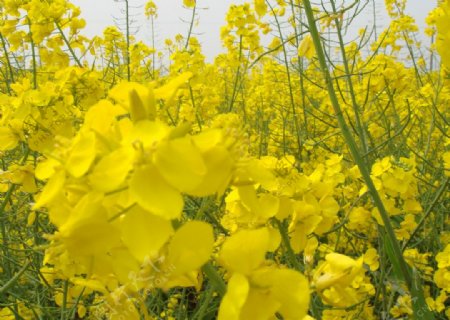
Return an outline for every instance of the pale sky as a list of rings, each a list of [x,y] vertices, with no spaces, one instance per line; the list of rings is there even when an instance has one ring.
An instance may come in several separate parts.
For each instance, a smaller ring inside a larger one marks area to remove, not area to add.
[[[225,15],[229,6],[246,2],[245,0],[197,0],[198,7],[203,8],[198,11],[199,25],[193,29],[202,45],[203,52],[210,62],[219,53],[223,51],[220,41],[220,27],[225,25]],[[161,49],[165,38],[173,38],[178,32],[186,36],[192,12],[182,7],[182,0],[155,0],[158,10],[158,17],[155,22],[156,47]],[[123,1],[107,0],[72,0],[73,3],[81,8],[82,16],[87,22],[87,26],[84,32],[87,36],[101,35],[105,27],[114,24],[114,18],[125,17],[121,10],[124,6]],[[140,28],[137,34],[138,39],[150,44],[151,35],[150,24],[143,13],[146,0],[129,0],[135,26]],[[437,0],[409,0],[407,11],[414,17],[421,28],[425,25],[424,20],[428,13],[436,4]],[[387,25],[389,20],[384,13],[384,0],[375,0],[379,9],[378,24]],[[371,23],[372,18],[371,14],[360,16],[354,24],[354,32],[363,27],[365,23]]]

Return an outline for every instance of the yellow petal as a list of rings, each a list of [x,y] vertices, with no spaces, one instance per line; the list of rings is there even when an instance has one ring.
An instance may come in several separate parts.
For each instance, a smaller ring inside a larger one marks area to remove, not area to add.
[[[48,210],[48,214],[50,222],[56,226],[59,227],[63,225],[67,220],[69,218],[70,212],[72,208],[71,207],[63,197],[62,199],[58,198],[57,201],[52,201],[52,205],[51,206]]]
[[[232,271],[241,273],[245,275],[249,274],[256,268],[262,264],[265,258],[265,255],[270,246],[270,234],[266,227],[261,229],[251,230],[242,230],[233,235],[226,240],[223,245],[220,254],[220,260],[227,269]]]
[[[52,176],[44,187],[41,192],[38,199],[33,207],[34,211],[35,210],[51,203],[58,195],[62,193],[65,181],[65,170],[61,170]]]
[[[35,170],[35,175],[37,179],[41,180],[45,180],[49,178],[53,175],[55,171],[55,167],[57,167],[60,163],[56,160],[52,158],[48,158],[38,163]]]
[[[160,99],[166,100],[166,103],[170,103],[170,102],[174,96],[179,87],[186,83],[192,76],[192,72],[185,72],[180,75],[174,79],[170,81],[165,85],[161,87],[154,90],[155,98]]]
[[[258,212],[258,215],[266,220],[276,215],[278,211],[279,205],[280,202],[278,198],[270,194],[261,194],[259,198],[260,212]]]
[[[167,182],[182,192],[188,192],[200,184],[206,171],[206,167],[202,157],[199,151],[192,142],[189,137],[185,137],[167,141],[159,145],[154,156],[154,163],[157,169]]]
[[[275,315],[276,311],[280,308],[280,303],[274,299],[273,299],[271,295],[266,292],[266,290],[259,290],[255,288],[251,288],[247,300],[242,309],[240,319],[244,320],[249,319],[260,319],[269,320],[276,319]]]
[[[89,169],[96,156],[95,141],[96,140],[95,133],[91,131],[92,132],[83,133],[78,136],[75,141],[73,145],[70,153],[68,158],[66,162],[66,168],[69,173],[73,176],[77,178],[83,176]]]
[[[182,275],[174,275],[172,272],[164,270],[163,273],[166,276],[161,279],[161,284],[155,283],[156,286],[164,290],[168,290],[175,287],[195,287],[197,291],[201,290],[202,279],[201,278],[202,273],[196,270],[186,273]],[[164,280],[168,280],[165,283]],[[158,280],[154,282],[159,282]]]
[[[111,191],[119,187],[124,181],[132,165],[134,150],[126,148],[120,148],[103,157],[95,166],[89,176],[89,180],[93,188],[105,192]]]
[[[280,312],[284,319],[302,319],[307,313],[310,295],[308,282],[303,275],[296,271],[288,269],[274,269],[269,272],[262,274],[260,278],[254,281],[264,287],[270,285],[273,298],[281,304],[280,308],[277,310]]]
[[[103,198],[101,194],[95,193],[89,193],[82,198],[73,209],[68,220],[61,227],[57,235],[62,239],[67,250],[74,256],[85,256],[106,254],[110,249],[120,245],[120,232],[114,225],[108,222],[107,214],[101,203]]]
[[[112,104],[109,100],[100,100],[98,103],[89,108],[85,116],[84,127],[91,129],[100,134],[106,136],[111,128],[112,125],[115,121],[117,116],[118,116],[127,112],[122,108],[117,105]]]
[[[279,230],[274,228],[268,228],[269,234],[269,242],[268,251],[276,251],[279,246],[280,246],[281,240],[281,236]]]
[[[263,16],[267,13],[267,6],[265,2],[265,0],[255,0],[254,3],[255,10],[258,15],[258,16],[262,17]]]
[[[260,209],[260,208],[258,200],[255,189],[253,185],[245,185],[247,186],[242,186],[238,187],[239,197],[242,203],[249,211],[254,213],[255,215]]]
[[[19,137],[15,134],[11,128],[2,126],[1,128],[0,126],[0,151],[4,151],[14,149],[17,145],[19,141]]]
[[[84,318],[87,312],[87,311],[86,307],[83,304],[79,304],[77,307],[77,313],[80,318]]]
[[[138,262],[130,252],[124,245],[118,248],[114,248],[108,253],[107,258],[110,258],[110,261],[104,261],[109,263],[109,265],[112,269],[118,280],[123,283],[134,281],[136,280],[132,277],[141,269],[142,263]],[[96,272],[99,274],[109,274],[105,271],[100,271],[100,270]],[[137,285],[135,282],[132,285]]]
[[[147,110],[146,110],[143,102],[137,93],[136,90],[132,89],[129,93],[130,105],[130,112],[131,120],[135,123],[141,120],[144,120],[148,118],[148,114]]]
[[[207,223],[199,221],[189,221],[177,230],[169,245],[169,252],[167,262],[173,269],[172,273],[174,276],[183,274],[198,269],[210,259],[214,244],[213,228]]]
[[[218,145],[223,139],[223,133],[221,129],[209,129],[211,130],[204,131],[192,137],[193,140],[196,146],[200,149],[202,153],[210,150]]]
[[[176,189],[169,185],[159,173],[154,166],[149,165],[136,168],[130,180],[130,193],[136,202],[145,209],[166,219],[173,219],[178,218],[181,214],[184,204],[182,196]]]
[[[183,137],[187,135],[192,129],[192,124],[188,122],[182,122],[184,123],[179,124],[174,128],[172,128],[172,129],[169,136],[170,139],[174,139]]]
[[[347,270],[356,266],[356,261],[353,259],[345,255],[336,253],[328,253],[325,258],[327,262],[329,262],[333,269],[337,271],[340,271]]]
[[[123,139],[123,145],[127,146],[140,142],[144,148],[148,148],[153,147],[162,140],[169,135],[170,131],[169,127],[165,124],[159,121],[155,121],[143,120],[135,124]]]
[[[145,258],[153,258],[169,238],[173,232],[173,229],[170,221],[147,212],[138,206],[135,206],[126,212],[120,222],[120,226],[122,233],[122,240],[136,259],[142,263]]]
[[[340,208],[340,207],[336,200],[331,196],[326,196],[321,199],[319,203],[322,210],[323,215],[326,217],[336,217],[337,214]]]
[[[72,283],[77,286],[84,287],[100,292],[105,293],[107,293],[107,289],[106,289],[104,284],[101,281],[92,279],[86,279],[77,277],[72,279],[71,280]]]
[[[305,36],[300,43],[298,50],[298,55],[301,57],[307,57],[305,58],[310,59],[315,55],[315,51],[314,44],[312,38],[310,34],[309,34]]]
[[[239,320],[240,316],[241,310],[247,298],[249,291],[249,285],[248,281],[246,277],[238,273],[234,273],[228,282],[227,291],[221,302],[218,316],[218,320]]]
[[[27,222],[27,226],[31,226],[35,221],[36,217],[36,213],[35,211],[31,211],[29,215],[28,214]]]
[[[144,113],[146,118],[150,113],[153,113],[153,110],[149,110],[153,103],[154,108],[154,100],[152,89],[141,84],[134,82],[122,82],[112,88],[109,92],[109,96],[113,99],[118,103],[131,112],[133,117],[133,112],[138,110],[131,110],[136,97],[141,101],[143,110],[139,111],[139,114]],[[133,90],[135,92],[136,96],[130,99],[130,94]]]
[[[296,228],[295,229],[290,235],[290,243],[293,250],[297,254],[304,250],[307,242],[307,235],[308,235],[302,227],[302,224],[297,224]]]
[[[76,224],[64,226],[64,244],[68,251],[75,256],[84,255],[96,255],[105,254],[113,247],[119,245],[119,237],[118,239],[119,231],[107,222],[106,215],[104,219],[96,219],[78,220]]]
[[[215,194],[215,193],[222,194],[228,186],[230,179],[231,181],[233,166],[233,161],[227,149],[221,146],[217,146],[207,151],[202,155],[206,166],[206,172],[201,183],[194,189],[186,193],[196,196],[205,196]]]
[[[251,180],[260,184],[267,190],[271,190],[276,187],[276,180],[274,174],[270,170],[266,168],[263,161],[258,159],[251,159],[246,169],[248,175]]]
[[[279,204],[278,211],[276,215],[277,219],[279,220],[283,220],[292,215],[293,211],[293,205],[292,200],[288,197],[283,196],[279,198]]]

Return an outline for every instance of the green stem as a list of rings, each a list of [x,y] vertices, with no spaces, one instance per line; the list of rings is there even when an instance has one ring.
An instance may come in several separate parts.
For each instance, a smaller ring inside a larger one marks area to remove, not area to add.
[[[301,145],[300,130],[297,117],[296,108],[295,104],[291,78],[290,68],[288,64],[288,57],[285,45],[283,45],[282,48],[287,79],[288,83],[289,93],[289,98],[291,106],[295,132],[297,143],[298,151],[299,155],[302,147]],[[272,12],[275,19],[276,24],[281,42],[283,43],[283,35],[279,21],[277,16],[275,13],[273,8],[267,0],[267,4],[268,4]]]
[[[346,79],[350,94],[355,116],[356,127],[359,135],[361,148],[363,153],[366,154],[367,152],[367,146],[365,136],[366,136],[364,127],[361,121],[360,115],[359,106],[357,102],[352,79],[351,75],[352,73],[350,70],[346,52],[345,49],[344,42],[341,30],[341,26],[339,18],[335,18],[334,22],[335,21],[341,54],[342,56]],[[334,14],[337,15],[337,12],[334,0],[332,0],[331,3],[333,10]]]
[[[243,42],[242,44],[243,40],[242,35],[240,36],[239,49],[239,62],[236,73],[233,89],[229,107],[227,112],[231,112],[233,110],[233,106],[235,101],[237,89],[238,88],[239,78],[241,66],[242,50],[244,49],[242,48]]]
[[[31,20],[28,18],[27,17],[29,29],[30,41],[32,53],[33,79],[33,88],[36,89],[37,89],[37,65],[36,58],[35,45],[33,39],[33,35],[31,29]]]
[[[6,224],[7,218],[5,214],[5,210],[8,203],[11,199],[12,195],[16,189],[16,184],[11,184],[7,191],[3,200],[0,205],[0,230],[2,237],[2,246],[4,257],[3,256],[4,262],[5,272],[8,277],[12,277],[12,272],[10,264],[8,257],[10,257],[8,245],[9,241],[8,240],[8,233],[6,229]],[[25,148],[24,157],[20,163],[22,166],[27,161],[29,153],[29,148]]]
[[[402,254],[401,248],[396,238],[394,230],[390,221],[389,215],[375,186],[371,178],[369,169],[366,166],[347,124],[340,107],[336,93],[333,86],[333,82],[325,57],[318,29],[316,23],[311,5],[309,0],[303,0],[305,10],[311,35],[314,43],[318,60],[327,86],[329,97],[333,107],[341,132],[352,155],[360,171],[364,181],[371,195],[373,201],[379,212],[384,224],[384,228],[386,235],[387,244],[391,247],[392,251],[388,251],[389,257],[394,264],[398,265],[401,271],[401,275],[406,283],[414,299],[412,299],[415,311],[419,310],[416,306],[420,306],[420,312],[426,314],[426,319],[434,319],[433,315],[429,310],[425,302],[422,290],[417,287],[417,282],[413,280],[410,270]]]
[[[58,22],[55,21],[55,24],[62,37],[63,40],[72,56],[79,68],[83,67],[82,63],[80,61],[77,57],[75,53],[63,31],[61,27]]]
[[[200,131],[202,130],[202,125],[200,116],[196,105],[193,91],[192,87],[189,83],[189,89],[192,106],[195,112],[195,116],[199,127]]]
[[[196,13],[196,3],[192,11],[192,15],[188,32],[185,45],[185,49],[187,49],[189,45],[189,43],[192,33],[195,19]]]
[[[125,0],[126,9],[125,7],[126,15],[126,46],[127,44],[126,53],[126,57],[127,75],[127,80],[130,81],[131,79],[130,59],[130,29],[129,10],[129,4],[128,0]]]
[[[155,41],[154,22],[154,18],[152,14],[151,19],[151,30],[152,40],[151,38],[152,44],[152,79],[155,80],[155,72],[156,56]]]
[[[208,263],[204,265],[202,269],[203,271],[211,282],[220,296],[224,296],[227,290],[226,284],[225,283],[222,278],[214,267],[209,261]]]
[[[424,214],[417,225],[415,229],[412,233],[410,237],[403,246],[402,250],[405,250],[409,244],[421,228],[425,222],[428,217],[431,213],[441,196],[447,191],[447,187],[449,183],[449,177],[446,177],[445,181],[442,184],[436,193],[434,198]]]
[[[10,84],[13,83],[14,83],[14,74],[6,45],[6,42],[2,34],[0,32],[0,38],[5,55],[5,57],[8,68],[10,78],[9,80],[6,76],[5,78],[7,90],[10,95],[11,93]]]
[[[209,286],[207,290],[205,291],[203,296],[204,298],[201,302],[200,306],[198,310],[194,316],[193,319],[196,319],[201,320],[205,318],[205,313],[206,313],[211,301],[213,297],[213,286]]]
[[[65,315],[67,303],[68,289],[68,280],[66,280],[64,281],[63,290],[63,299],[61,309],[60,320],[64,320],[65,319]]]
[[[13,277],[0,288],[0,295],[4,293],[12,286],[13,286],[20,277],[27,269],[31,263],[29,260]]]
[[[290,240],[288,234],[286,226],[280,221],[279,220],[275,220],[277,226],[279,230],[282,240],[283,246],[284,246],[290,263],[295,269],[300,271],[304,271],[304,267],[300,264],[299,260],[296,256],[290,244]]]

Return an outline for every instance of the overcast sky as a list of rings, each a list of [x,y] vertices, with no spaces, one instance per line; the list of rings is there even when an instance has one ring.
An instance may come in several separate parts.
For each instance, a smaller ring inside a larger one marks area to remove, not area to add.
[[[246,2],[245,0],[197,0],[198,6],[203,9],[198,11],[199,25],[194,30],[202,45],[203,51],[210,62],[218,53],[223,51],[220,42],[220,27],[225,24],[225,15],[230,4],[238,4]],[[165,38],[173,38],[177,33],[186,34],[191,15],[191,11],[182,7],[182,0],[155,0],[158,10],[158,17],[155,23],[156,47],[161,48]],[[120,18],[124,16],[121,10],[124,6],[123,2],[112,0],[72,0],[73,3],[81,8],[83,16],[88,23],[84,33],[89,36],[100,35],[105,27],[114,24],[114,18]],[[146,0],[129,0],[135,27],[139,27],[138,39],[150,43],[151,36],[150,25],[143,13]],[[436,0],[409,0],[407,10],[415,19],[423,29],[425,16],[436,4]],[[384,0],[376,0],[379,12],[378,23],[386,25],[389,21],[384,12]],[[355,23],[355,32],[367,23],[371,23],[372,17],[370,13],[359,18]]]

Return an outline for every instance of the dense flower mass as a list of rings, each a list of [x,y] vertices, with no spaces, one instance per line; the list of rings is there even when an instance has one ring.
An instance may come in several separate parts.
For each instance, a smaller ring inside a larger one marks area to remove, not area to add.
[[[0,319],[284,319],[288,320],[383,319],[448,319],[450,315],[450,225],[449,212],[450,140],[448,128],[450,97],[450,0],[443,0],[428,14],[426,32],[432,44],[427,48],[417,40],[421,31],[406,9],[406,0],[385,0],[385,8],[391,20],[385,31],[369,24],[350,40],[346,33],[357,16],[371,12],[365,1],[325,1],[313,8],[309,0],[256,0],[230,6],[220,36],[225,51],[207,63],[199,40],[194,36],[201,0],[178,1],[193,17],[186,34],[165,41],[163,49],[146,44],[130,31],[130,24],[107,27],[100,36],[89,38],[83,35],[86,24],[79,9],[68,0],[0,0],[0,271]],[[154,28],[159,20],[157,1],[148,1],[140,8]],[[124,14],[137,9],[124,0]]]

